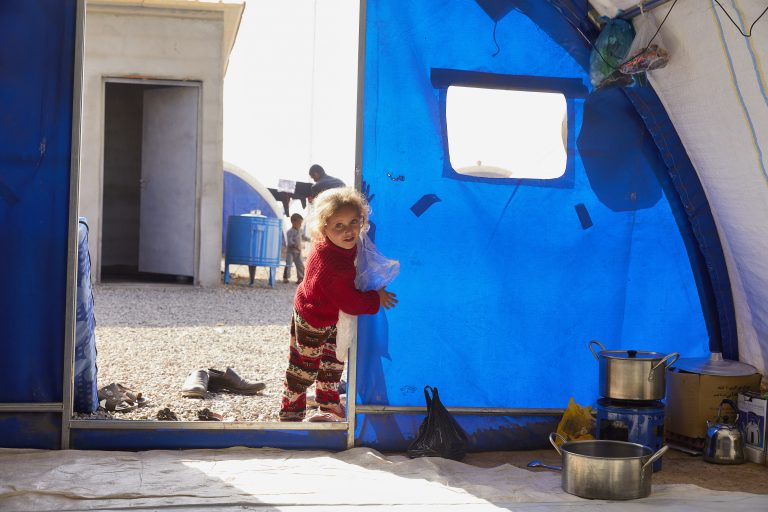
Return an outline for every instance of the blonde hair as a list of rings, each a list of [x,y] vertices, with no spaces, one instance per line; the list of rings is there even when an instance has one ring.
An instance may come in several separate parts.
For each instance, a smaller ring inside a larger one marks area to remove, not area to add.
[[[314,199],[312,213],[307,221],[307,226],[311,237],[313,241],[322,241],[325,237],[323,230],[326,226],[328,219],[342,209],[347,208],[352,208],[357,211],[361,219],[361,233],[366,231],[368,228],[369,205],[363,195],[358,191],[351,187],[329,189],[321,193]]]

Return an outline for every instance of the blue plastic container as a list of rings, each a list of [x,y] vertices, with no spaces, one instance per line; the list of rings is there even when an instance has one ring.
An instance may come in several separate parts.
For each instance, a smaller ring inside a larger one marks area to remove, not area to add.
[[[654,452],[658,451],[662,446],[664,441],[664,403],[660,401],[620,401],[603,398],[598,400],[596,409],[597,413],[596,438],[631,442],[647,446]],[[661,458],[653,463],[653,472],[661,470],[662,462]]]
[[[249,265],[251,272],[251,284],[252,286],[255,266],[265,266],[270,268],[269,285],[274,286],[275,275],[277,267],[280,266],[280,260],[282,237],[281,219],[250,215],[234,215],[228,217],[226,236],[225,269],[224,281],[227,285],[230,280],[229,264]]]

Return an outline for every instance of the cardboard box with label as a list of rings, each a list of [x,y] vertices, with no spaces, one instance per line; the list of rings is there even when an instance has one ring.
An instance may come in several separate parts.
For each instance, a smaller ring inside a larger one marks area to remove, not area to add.
[[[748,392],[738,394],[739,422],[739,426],[745,441],[745,458],[749,461],[761,464],[766,463],[766,419],[768,416],[768,401],[758,393]]]
[[[727,398],[736,402],[740,393],[748,391],[759,391],[761,377],[760,373],[744,376],[733,376],[711,375],[692,373],[676,369],[670,369],[667,373],[667,399],[665,413],[665,428],[668,434],[699,440],[703,448],[703,442],[706,437],[707,420],[716,421],[718,408],[722,400]]]

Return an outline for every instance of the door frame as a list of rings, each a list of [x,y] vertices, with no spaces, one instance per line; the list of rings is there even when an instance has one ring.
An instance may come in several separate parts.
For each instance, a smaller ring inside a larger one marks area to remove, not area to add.
[[[198,88],[197,103],[197,133],[195,175],[195,203],[193,257],[193,286],[199,285],[200,267],[201,237],[201,202],[202,172],[202,145],[201,141],[203,132],[202,117],[202,107],[203,85],[201,81],[189,80],[178,80],[143,78],[132,78],[116,76],[103,76],[101,88],[102,93],[101,110],[101,126],[100,130],[101,154],[99,165],[99,177],[100,185],[98,202],[99,220],[95,248],[98,253],[99,268],[95,271],[97,283],[102,281],[102,259],[103,253],[102,249],[104,224],[103,220],[105,169],[105,154],[104,150],[106,117],[107,84],[116,83],[146,86],[193,87]]]
[[[61,406],[62,417],[61,438],[61,449],[71,448],[73,430],[80,433],[91,432],[98,436],[102,432],[112,432],[116,437],[128,431],[149,432],[168,431],[172,434],[193,431],[220,431],[223,435],[235,431],[309,432],[314,431],[324,432],[335,431],[342,433],[347,449],[356,447],[355,433],[357,429],[356,404],[357,343],[351,345],[348,358],[347,407],[347,422],[322,423],[238,422],[212,422],[180,421],[171,426],[151,420],[78,420],[73,418],[74,372],[74,342],[76,295],[76,284],[73,278],[68,284],[67,292],[70,309],[67,313],[68,335],[65,341],[64,372],[64,402]],[[367,0],[359,0],[359,11],[358,58],[355,169],[355,186],[359,190],[361,186],[362,165],[363,90],[364,72]],[[197,82],[117,77],[102,77],[102,112],[101,121],[102,147],[99,177],[101,181],[99,196],[99,213],[103,212],[103,147],[105,92],[107,83],[161,84],[166,85],[196,85],[201,87],[198,102],[202,100],[202,82]],[[196,182],[196,225],[195,285],[198,285],[199,260],[201,150],[202,144],[198,138],[198,166]],[[68,256],[71,275],[77,276],[77,207],[70,212],[70,252]],[[76,185],[79,181],[79,165],[72,164],[72,180]],[[384,411],[385,407],[373,407],[364,412],[376,414]],[[202,134],[201,103],[198,107],[198,130]],[[101,221],[95,250],[101,251]],[[424,408],[413,407],[406,411],[412,413],[425,413]],[[101,281],[100,263],[96,280]],[[200,446],[185,446],[189,448],[203,448]],[[77,0],[80,5],[85,0]],[[186,447],[179,444],[178,448]]]

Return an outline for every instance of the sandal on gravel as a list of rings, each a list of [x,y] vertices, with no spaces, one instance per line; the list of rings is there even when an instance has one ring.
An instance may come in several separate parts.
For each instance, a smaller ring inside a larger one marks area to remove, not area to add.
[[[158,411],[156,416],[158,420],[165,421],[178,421],[178,418],[176,414],[167,407]]]
[[[305,420],[307,422],[341,422],[345,421],[345,419],[330,412],[326,411],[319,410]]]
[[[207,408],[198,411],[197,414],[199,421],[222,421],[222,415],[211,411]]]
[[[112,398],[105,398],[99,401],[100,407],[107,411],[112,412],[127,412],[133,410],[137,407],[137,403],[124,400],[117,401],[119,400]]]
[[[112,383],[99,389],[97,394],[100,406],[106,410],[112,412],[126,412],[137,408],[137,396],[131,392],[128,388],[118,383]]]
[[[148,398],[144,397],[141,392],[135,393],[131,391],[126,391],[125,395],[130,401],[135,403],[138,407],[142,407],[148,404],[150,401]]]
[[[340,404],[336,404],[330,408],[326,409],[321,408],[305,421],[312,422],[344,422],[346,419],[346,410],[344,406]]]

